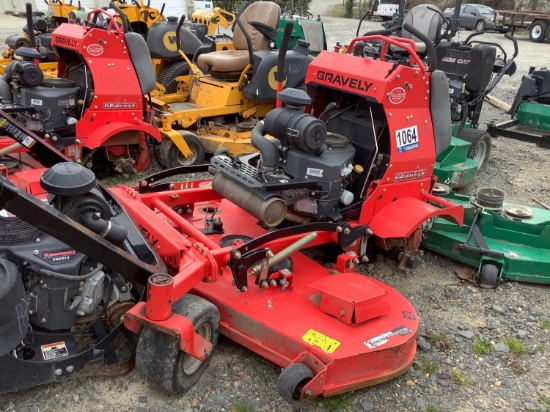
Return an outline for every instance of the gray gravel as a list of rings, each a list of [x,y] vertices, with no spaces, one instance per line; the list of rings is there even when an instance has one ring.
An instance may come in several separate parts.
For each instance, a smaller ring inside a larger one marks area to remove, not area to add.
[[[91,378],[49,385],[0,397],[0,411],[112,410],[145,411],[346,411],[550,411],[550,369],[548,365],[548,354],[550,350],[550,331],[542,327],[541,319],[550,320],[550,308],[547,286],[507,282],[496,290],[481,290],[459,280],[452,272],[461,265],[427,252],[423,264],[416,270],[408,274],[397,273],[394,262],[380,258],[360,270],[400,290],[414,305],[420,317],[418,351],[414,367],[403,376],[392,381],[334,399],[320,399],[298,406],[286,405],[276,393],[276,381],[280,368],[225,338],[220,339],[211,365],[198,384],[185,397],[168,396],[153,390],[133,371],[128,375],[112,379]],[[535,207],[533,196],[550,204],[548,168],[549,151],[528,143],[496,138],[493,144],[489,167],[465,193],[472,193],[480,186],[494,186],[506,190],[509,200]],[[493,93],[500,100],[511,102],[523,75],[530,65],[543,66],[548,64],[550,44],[536,44],[521,39],[517,74],[511,78],[505,78]],[[355,34],[357,21],[324,16],[329,46],[338,41],[345,43]],[[503,112],[486,104],[482,117],[482,124],[507,118]],[[326,0],[314,0],[312,11],[323,15],[330,2]],[[510,347],[510,338],[515,338],[524,345],[527,354],[516,354]],[[481,342],[487,343],[490,353],[478,356],[473,348]],[[0,15],[0,40],[14,29],[6,29]],[[501,41],[503,36],[487,34],[485,40]],[[379,27],[377,23],[368,23],[363,30]],[[467,32],[460,35],[463,40]]]

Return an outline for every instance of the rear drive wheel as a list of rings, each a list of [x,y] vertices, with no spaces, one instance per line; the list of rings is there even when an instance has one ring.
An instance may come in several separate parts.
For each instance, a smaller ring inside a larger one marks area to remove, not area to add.
[[[182,136],[189,147],[191,151],[191,157],[187,158],[169,138],[164,138],[160,144],[159,153],[160,162],[164,167],[171,168],[182,166],[195,165],[200,164],[204,161],[205,151],[204,146],[198,137],[192,133],[184,131],[179,131]]]
[[[145,327],[140,337],[136,352],[136,367],[140,374],[150,385],[174,394],[182,395],[195,385],[211,361],[213,350],[203,362],[180,350],[179,339],[149,327]],[[220,315],[216,307],[209,302],[197,296],[187,294],[173,305],[173,312],[186,317],[193,323],[196,332],[211,343],[214,349],[219,336]]]
[[[496,265],[490,264],[484,264],[481,268],[478,277],[478,283],[480,288],[490,289],[494,288],[498,285],[499,275],[499,270]]]
[[[165,87],[166,93],[173,93],[177,92],[178,82],[174,80],[178,77],[189,74],[190,68],[188,64],[184,61],[179,61],[169,65],[162,69],[157,78],[157,82],[161,84]]]
[[[546,34],[548,27],[547,23],[543,21],[537,21],[532,24],[532,25],[530,29],[529,36],[531,41],[536,43],[540,43],[544,41],[546,37]]]
[[[290,403],[296,403],[300,401],[301,393],[306,384],[313,378],[313,374],[307,366],[301,363],[294,363],[283,369],[277,381],[278,392],[284,400]]]
[[[475,27],[476,31],[480,32],[484,32],[486,29],[486,24],[485,20],[478,20],[476,23]]]
[[[491,150],[491,136],[486,132],[482,130],[470,128],[465,128],[459,133],[458,137],[471,143],[471,146],[469,150],[468,157],[478,163],[478,171],[481,172],[485,170],[488,164]]]

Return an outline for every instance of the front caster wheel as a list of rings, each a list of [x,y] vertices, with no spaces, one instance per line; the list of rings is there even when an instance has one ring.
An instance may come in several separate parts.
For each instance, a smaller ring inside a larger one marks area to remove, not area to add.
[[[277,386],[280,396],[286,401],[290,403],[296,403],[300,401],[302,391],[305,386],[313,377],[312,371],[305,365],[301,363],[296,363],[290,365],[283,369],[277,381]]]
[[[136,367],[140,374],[150,385],[173,394],[182,395],[195,385],[211,361],[213,350],[203,362],[180,350],[178,339],[155,329],[145,327],[140,337],[136,351]],[[220,316],[216,307],[209,302],[199,297],[187,294],[173,305],[173,312],[186,317],[193,323],[196,332],[211,343],[214,349],[219,336]]]
[[[193,133],[185,131],[179,131],[191,151],[189,157],[186,157],[178,148],[170,138],[164,138],[160,144],[159,153],[159,157],[161,165],[168,168],[172,168],[182,166],[196,165],[201,164],[204,160],[205,154],[205,150],[203,145],[199,138]]]
[[[481,268],[478,277],[478,283],[480,288],[489,289],[496,288],[498,284],[499,278],[499,271],[498,267],[492,264],[484,264]]]

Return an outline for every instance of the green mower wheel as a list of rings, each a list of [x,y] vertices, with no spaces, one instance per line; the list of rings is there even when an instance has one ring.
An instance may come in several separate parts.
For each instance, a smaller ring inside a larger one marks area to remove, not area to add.
[[[492,264],[483,264],[478,276],[478,281],[479,287],[486,289],[490,289],[494,288],[498,285],[499,279],[499,271],[498,267]]]
[[[149,327],[145,327],[140,337],[136,351],[136,368],[142,377],[152,386],[173,394],[182,395],[195,385],[212,359],[213,350],[203,362],[180,350],[178,339],[160,331]],[[213,304],[197,296],[188,294],[185,295],[173,305],[173,312],[186,317],[193,323],[196,332],[211,343],[214,349],[219,336],[220,317],[218,310]]]

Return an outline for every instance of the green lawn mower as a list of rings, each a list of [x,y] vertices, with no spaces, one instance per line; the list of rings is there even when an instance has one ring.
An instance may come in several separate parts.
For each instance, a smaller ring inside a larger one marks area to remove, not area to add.
[[[281,43],[284,30],[286,23],[290,21],[293,23],[293,29],[289,45],[289,49],[295,48],[299,41],[305,41],[309,43],[310,54],[317,56],[323,50],[327,50],[327,45],[326,36],[323,23],[319,17],[315,18],[311,13],[306,11],[294,10],[283,14],[280,19],[277,29],[276,47],[279,48]]]
[[[522,78],[522,82],[517,93],[509,112],[513,119],[497,124],[493,122],[489,124],[488,131],[493,137],[501,136],[532,142],[541,147],[550,148],[550,71],[546,68],[535,69],[535,67],[531,67],[528,74]]]
[[[438,156],[435,173],[438,178],[438,182],[444,183],[456,189],[469,185],[475,180],[477,173],[486,169],[490,155],[491,147],[491,136],[487,131],[478,129],[479,121],[485,97],[491,92],[500,81],[504,75],[513,75],[516,70],[516,65],[514,60],[518,53],[517,41],[506,33],[505,37],[514,44],[514,53],[510,58],[500,44],[476,39],[481,33],[473,33],[462,43],[446,41],[442,42],[436,47],[437,67],[446,73],[450,83],[451,114],[453,125],[453,138],[450,147]]]
[[[478,174],[487,167],[491,149],[491,135],[484,130],[478,129],[479,121],[484,99],[495,87],[505,75],[513,75],[516,70],[515,58],[518,53],[517,41],[509,35],[504,36],[513,43],[514,52],[510,57],[499,43],[480,40],[478,36],[484,33],[475,33],[468,36],[464,42],[451,41],[457,31],[457,13],[451,20],[446,17],[434,5],[420,5],[413,8],[405,15],[404,10],[405,1],[401,0],[399,17],[395,21],[396,25],[380,31],[368,33],[388,35],[395,32],[397,36],[415,41],[417,50],[421,56],[428,57],[425,48],[410,32],[401,29],[400,23],[406,23],[426,34],[434,44],[436,69],[444,72],[449,80],[449,98],[451,103],[452,137],[450,146],[437,156],[434,173],[438,177],[438,181],[456,189],[464,187],[472,183]],[[375,42],[371,44],[366,44],[364,53],[381,55],[380,45]],[[394,58],[403,58],[407,53],[402,49],[390,47],[388,51]],[[460,9],[461,2],[457,1],[456,7]],[[356,33],[360,33],[361,20]]]

